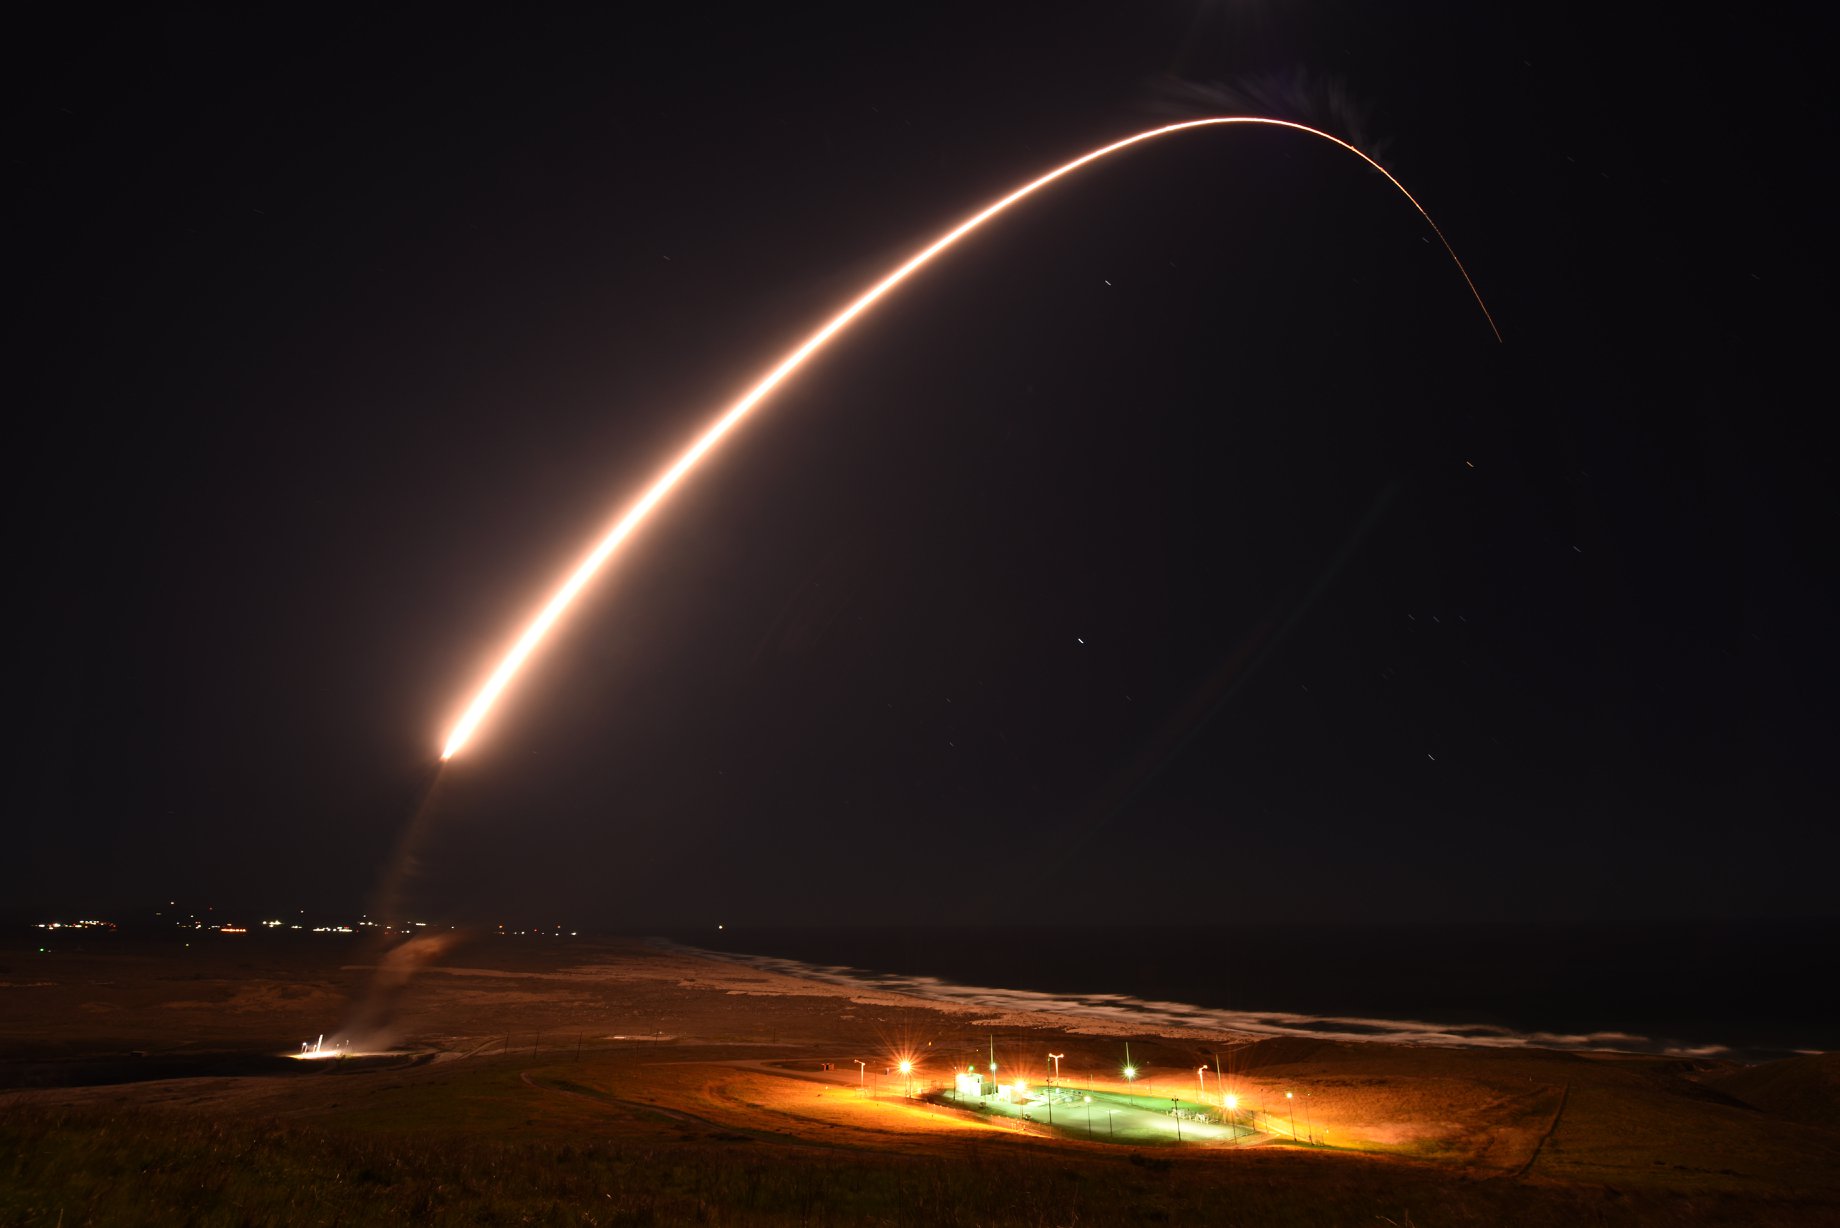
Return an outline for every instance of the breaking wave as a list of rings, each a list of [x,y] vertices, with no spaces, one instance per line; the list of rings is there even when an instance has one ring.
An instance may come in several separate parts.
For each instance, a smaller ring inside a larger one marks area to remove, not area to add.
[[[1144,1034],[1253,1040],[1281,1037],[1439,1047],[1619,1052],[1689,1058],[1742,1058],[1743,1054],[1729,1046],[1616,1031],[1523,1031],[1489,1023],[1459,1023],[1270,1011],[1226,1010],[1170,1001],[1139,999],[1115,993],[1054,993],[962,984],[931,976],[904,975],[769,956],[704,949],[658,939],[660,946],[710,959],[845,990],[854,996],[893,995],[920,999],[946,1009],[989,1016],[978,1021],[1004,1026],[1052,1026],[1087,1035]]]

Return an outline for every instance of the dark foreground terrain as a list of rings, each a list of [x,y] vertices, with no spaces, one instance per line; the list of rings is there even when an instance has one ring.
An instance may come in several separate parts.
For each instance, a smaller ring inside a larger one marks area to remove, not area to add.
[[[979,1017],[891,994],[850,992],[642,945],[489,938],[441,954],[395,1000],[396,1053],[308,1062],[277,1057],[340,1027],[367,993],[379,952],[347,940],[289,943],[252,937],[164,947],[98,941],[45,953],[15,948],[0,958],[0,1221],[11,1224],[520,1223],[595,1224],[1840,1224],[1840,1066],[1830,1054],[1761,1065],[1524,1050],[1459,1050],[1217,1036],[1116,1036],[1062,1015]],[[1063,1079],[1102,1093],[1156,1095],[1203,1114],[1224,1084],[1254,1132],[1230,1144],[1101,1127],[1063,1105],[1058,1123],[963,1109],[936,1094],[962,1066],[994,1053],[1004,1071],[1044,1084],[1059,1053]],[[1127,1089],[1116,1072],[1127,1039],[1140,1075]],[[904,1054],[917,1061],[911,1088],[892,1066]]]

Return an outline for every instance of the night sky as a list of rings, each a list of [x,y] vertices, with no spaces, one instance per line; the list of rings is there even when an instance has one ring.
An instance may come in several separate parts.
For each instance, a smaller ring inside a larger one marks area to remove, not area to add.
[[[788,345],[916,245],[996,194],[1094,145],[1176,118],[1265,110],[1362,141],[1423,201],[1468,265],[1507,339],[1499,345],[1435,237],[1384,180],[1329,144],[1270,130],[1185,134],[1111,160],[1010,215],[878,312],[749,423],[621,555],[442,781],[413,899],[430,916],[611,925],[1093,919],[1094,894],[1028,890],[1045,875],[1103,878],[1106,914],[1168,919],[1173,898],[1226,887],[1250,914],[1463,920],[1832,916],[1839,843],[1827,814],[1835,739],[1831,323],[1833,117],[1820,19],[1789,8],[1615,19],[1549,6],[1150,2],[1110,5],[674,8],[630,18],[434,15],[423,21],[74,16],[17,43],[9,144],[16,327],[9,464],[16,611],[6,904],[60,914],[169,900],[262,910],[362,907],[429,777],[446,729],[529,612],[651,474]]]

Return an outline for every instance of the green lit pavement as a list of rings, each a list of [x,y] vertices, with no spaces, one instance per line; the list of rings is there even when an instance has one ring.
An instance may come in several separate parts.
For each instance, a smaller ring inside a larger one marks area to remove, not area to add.
[[[1222,1123],[1218,1106],[1206,1106],[1165,1096],[1127,1094],[1089,1088],[1064,1085],[1030,1089],[1025,1100],[1004,1100],[995,1095],[976,1097],[943,1090],[926,1097],[935,1103],[1017,1122],[1019,1127],[1060,1136],[1131,1145],[1229,1145],[1260,1136],[1243,1112]]]

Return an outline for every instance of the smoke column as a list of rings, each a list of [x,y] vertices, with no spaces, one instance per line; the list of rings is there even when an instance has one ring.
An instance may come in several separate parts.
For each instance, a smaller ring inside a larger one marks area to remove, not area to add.
[[[1234,116],[1197,119],[1151,129],[1095,149],[1034,179],[973,214],[917,252],[843,308],[772,367],[741,399],[725,411],[667,468],[619,518],[530,621],[478,691],[447,738],[440,758],[445,762],[460,753],[516,674],[579,594],[622,543],[695,465],[759,404],[840,332],[913,275],[964,237],[1015,204],[1084,167],[1133,146],[1177,133],[1226,125],[1254,125],[1287,129],[1325,140],[1350,153],[1384,176],[1413,206],[1437,236],[1458,269],[1498,341],[1502,337],[1467,270],[1428,212],[1386,168],[1359,148],[1324,131],[1295,122],[1266,117]]]
[[[422,780],[407,822],[400,833],[397,845],[371,901],[370,916],[387,925],[405,920],[404,895],[408,881],[419,867],[418,856],[425,832],[433,817],[442,780],[441,764],[436,764]]]

